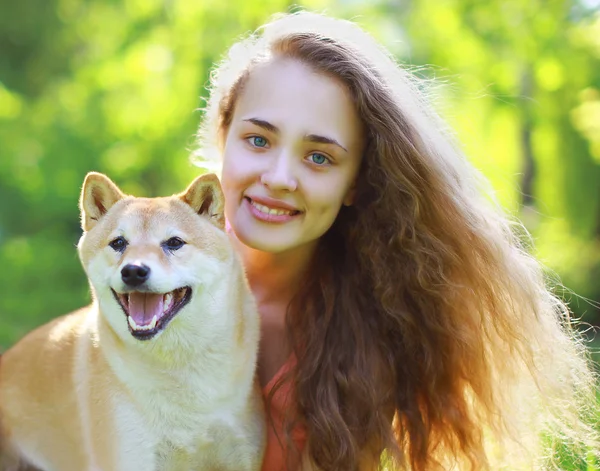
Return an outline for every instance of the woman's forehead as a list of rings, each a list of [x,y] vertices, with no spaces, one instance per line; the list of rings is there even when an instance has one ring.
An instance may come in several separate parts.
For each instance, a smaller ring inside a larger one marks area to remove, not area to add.
[[[250,74],[238,98],[235,109],[234,120],[239,122],[255,119],[266,121],[274,125],[282,132],[309,134],[318,134],[329,133],[333,139],[344,142],[351,147],[361,143],[363,133],[361,121],[347,89],[340,81],[315,71],[299,60],[279,58],[256,66]]]

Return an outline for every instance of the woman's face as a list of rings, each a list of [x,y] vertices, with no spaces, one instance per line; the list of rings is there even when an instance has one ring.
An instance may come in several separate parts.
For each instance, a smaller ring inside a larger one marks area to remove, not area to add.
[[[253,69],[236,102],[234,115],[225,140],[222,176],[222,184],[226,199],[225,214],[238,239],[247,246],[267,252],[280,253],[316,242],[332,225],[342,205],[352,203],[354,188],[365,144],[363,127],[347,91],[340,82],[316,72],[297,60],[276,59]]]

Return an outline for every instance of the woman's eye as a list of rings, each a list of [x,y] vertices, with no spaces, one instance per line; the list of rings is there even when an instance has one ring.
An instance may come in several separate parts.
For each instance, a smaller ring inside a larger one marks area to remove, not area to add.
[[[318,165],[323,165],[327,163],[330,163],[330,160],[322,154],[318,153],[311,153],[309,157],[310,161]]]
[[[122,252],[126,247],[127,246],[127,242],[125,238],[121,236],[119,236],[113,240],[108,244],[112,249],[118,252]]]
[[[268,143],[266,139],[264,137],[258,136],[253,136],[247,139],[254,147],[258,147],[261,148],[266,147]]]
[[[186,244],[183,240],[178,237],[173,237],[163,242],[163,247],[169,250],[174,251],[179,249],[185,245]]]

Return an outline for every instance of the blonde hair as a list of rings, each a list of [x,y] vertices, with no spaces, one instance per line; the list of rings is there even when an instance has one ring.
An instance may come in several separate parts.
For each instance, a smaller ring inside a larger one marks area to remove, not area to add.
[[[598,455],[598,438],[595,429],[595,378],[583,343],[563,302],[550,291],[542,266],[525,249],[520,238],[527,231],[507,217],[495,201],[489,184],[464,158],[444,124],[430,105],[423,83],[398,64],[369,35],[353,23],[303,12],[279,17],[233,47],[211,76],[211,92],[199,133],[201,157],[218,160],[235,108],[236,101],[255,65],[279,57],[296,59],[346,85],[367,131],[368,144],[358,182],[355,206],[342,209],[332,229],[324,236],[310,276],[288,311],[289,333],[298,361],[293,377],[300,419],[308,429],[311,460],[323,470],[356,469],[360,458],[370,454],[377,464],[383,451],[387,469],[405,467],[418,471],[441,469],[558,469],[558,450]]]

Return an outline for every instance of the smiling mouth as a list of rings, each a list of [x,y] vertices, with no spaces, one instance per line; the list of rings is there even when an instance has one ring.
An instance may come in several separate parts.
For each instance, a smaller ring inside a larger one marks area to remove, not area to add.
[[[190,300],[192,292],[191,287],[182,287],[168,293],[162,293],[141,292],[137,291],[128,293],[116,293],[113,289],[112,291],[115,298],[125,314],[127,319],[129,330],[132,336],[140,340],[148,340],[152,338],[165,328],[168,324]]]
[[[259,203],[255,201],[248,197],[244,197],[249,203],[249,204],[261,212],[267,215],[276,216],[293,216],[297,215],[302,212],[298,210],[292,210],[280,208],[273,208]]]

